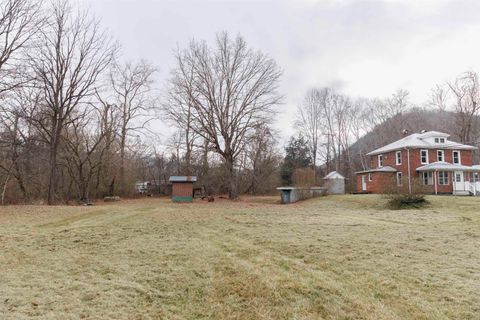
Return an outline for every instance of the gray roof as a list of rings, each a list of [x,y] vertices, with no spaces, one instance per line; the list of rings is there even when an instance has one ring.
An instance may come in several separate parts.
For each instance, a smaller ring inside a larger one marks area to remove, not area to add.
[[[477,149],[476,147],[455,142],[447,140],[443,143],[434,143],[430,142],[427,138],[436,137],[441,137],[446,139],[450,135],[435,131],[429,131],[424,133],[415,133],[394,142],[370,152],[366,155],[376,155],[392,151],[399,150],[406,148],[443,149],[454,149],[469,150],[473,150]]]
[[[195,182],[197,181],[197,177],[195,176],[170,176],[169,181],[170,182]]]
[[[336,171],[333,171],[329,173],[322,179],[327,179],[325,180],[332,179],[345,179],[345,177],[340,174]]]
[[[396,172],[398,171],[394,168],[389,166],[385,166],[383,167],[372,169],[368,169],[363,171],[359,171],[355,173],[357,174],[364,173],[381,172]]]
[[[434,162],[417,168],[416,170],[419,171],[476,171],[476,172],[480,171],[480,165],[468,166],[457,164],[452,164],[448,162]]]

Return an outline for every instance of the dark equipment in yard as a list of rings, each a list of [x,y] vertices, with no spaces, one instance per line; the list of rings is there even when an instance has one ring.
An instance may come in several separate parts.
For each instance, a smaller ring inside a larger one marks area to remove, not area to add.
[[[172,194],[171,198],[173,202],[192,202],[194,194],[193,188],[193,184],[197,181],[197,176],[170,176],[169,181],[172,185]]]

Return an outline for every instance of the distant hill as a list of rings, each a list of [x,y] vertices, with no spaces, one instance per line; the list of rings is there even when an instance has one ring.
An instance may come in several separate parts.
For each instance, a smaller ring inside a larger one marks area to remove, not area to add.
[[[385,122],[377,126],[370,132],[363,136],[350,147],[350,153],[359,155],[367,153],[375,149],[395,141],[405,136],[402,131],[407,130],[409,134],[418,133],[424,130],[428,131],[433,130],[444,132],[450,134],[452,140],[458,140],[455,131],[455,113],[446,111],[435,111],[419,109],[415,109],[406,113],[397,115],[389,119]]]
[[[370,132],[351,145],[350,150],[351,155],[363,155],[375,149],[395,141],[405,136],[403,133],[404,130],[408,130],[408,134],[418,133],[424,130],[430,131],[433,130],[444,132],[451,135],[451,140],[456,141],[460,140],[457,134],[458,131],[456,125],[455,112],[436,110],[415,109],[406,113],[400,114],[389,119],[383,123],[377,126]],[[476,127],[480,129],[480,118],[478,118]],[[472,142],[471,144],[476,144]]]

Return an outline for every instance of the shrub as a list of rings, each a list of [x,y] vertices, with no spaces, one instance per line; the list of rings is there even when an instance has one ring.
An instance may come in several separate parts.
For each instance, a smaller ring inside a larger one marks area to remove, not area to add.
[[[422,186],[418,180],[412,178],[411,191],[408,187],[408,181],[405,179],[400,187],[396,185],[396,181],[392,181],[390,185],[391,187],[386,189],[387,204],[388,208],[393,210],[406,209],[417,209],[426,206],[429,202],[425,198],[426,191],[425,186]]]
[[[429,203],[425,198],[425,194],[408,194],[400,193],[398,194],[391,194],[388,196],[388,200],[387,204],[389,208],[393,210],[406,209],[417,209],[423,207]]]

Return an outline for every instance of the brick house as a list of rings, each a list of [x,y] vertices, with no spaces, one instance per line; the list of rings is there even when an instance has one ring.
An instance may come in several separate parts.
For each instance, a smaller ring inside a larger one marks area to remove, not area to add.
[[[480,165],[473,165],[473,153],[476,147],[455,142],[449,140],[449,134],[433,131],[415,133],[382,147],[372,151],[367,154],[370,158],[370,169],[356,172],[357,193],[384,193],[393,188],[404,188],[410,190],[419,184],[429,192],[436,194],[465,194],[480,194]]]

